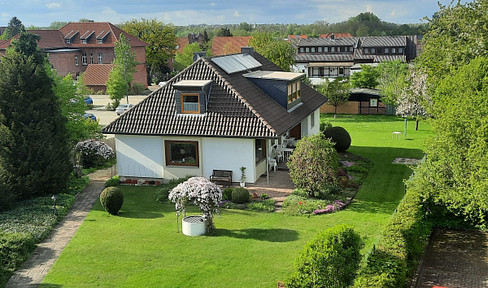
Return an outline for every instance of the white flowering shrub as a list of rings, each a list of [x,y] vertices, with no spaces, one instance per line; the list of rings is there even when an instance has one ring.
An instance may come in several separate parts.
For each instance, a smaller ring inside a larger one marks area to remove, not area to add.
[[[78,155],[80,163],[84,168],[98,167],[111,160],[115,157],[115,153],[111,147],[102,141],[96,140],[87,140],[76,143],[75,149]]]
[[[222,200],[222,190],[215,184],[203,177],[193,177],[178,185],[170,191],[168,199],[174,203],[178,215],[181,213],[185,213],[187,203],[192,203],[199,207],[206,222],[207,230],[208,231],[214,230],[213,219],[214,214],[219,212],[218,205]]]

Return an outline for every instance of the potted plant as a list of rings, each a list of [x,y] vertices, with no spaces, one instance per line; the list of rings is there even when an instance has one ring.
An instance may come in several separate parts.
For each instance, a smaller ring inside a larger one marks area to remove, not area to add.
[[[245,187],[246,179],[245,172],[246,168],[247,167],[244,166],[240,167],[241,172],[240,185],[241,187]]]

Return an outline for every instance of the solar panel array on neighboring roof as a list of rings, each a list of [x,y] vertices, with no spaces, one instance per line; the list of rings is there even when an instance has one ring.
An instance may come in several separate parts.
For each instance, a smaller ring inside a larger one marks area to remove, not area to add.
[[[246,54],[236,54],[234,55],[230,55],[219,57],[215,57],[211,59],[211,60],[228,74],[230,74],[257,68],[263,65],[250,55]]]

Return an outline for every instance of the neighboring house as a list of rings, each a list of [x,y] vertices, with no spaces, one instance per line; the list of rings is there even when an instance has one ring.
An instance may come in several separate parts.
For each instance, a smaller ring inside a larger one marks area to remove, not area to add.
[[[109,75],[113,67],[113,64],[91,64],[86,67],[83,81],[85,85],[95,92],[102,91],[106,91],[106,84],[109,78]]]
[[[295,45],[297,49],[297,55],[295,55],[295,63],[293,70],[299,72],[304,72],[313,84],[319,84],[324,78],[347,77],[356,71],[360,71],[360,64],[376,65],[381,62],[399,59],[404,62],[409,62],[417,56],[417,47],[418,43],[417,36],[381,36],[359,37],[335,37],[333,33],[330,38],[312,38],[300,39]]]
[[[58,30],[29,30],[28,33],[36,34],[40,36],[40,40],[38,44],[39,48],[47,54],[52,65],[58,72],[59,75],[64,76],[70,73],[75,79],[81,72],[91,73],[91,71],[97,71],[98,75],[85,75],[85,79],[98,78],[108,79],[108,74],[110,70],[104,69],[103,72],[107,75],[100,75],[102,69],[88,69],[89,65],[108,64],[112,64],[115,56],[114,51],[115,44],[122,33],[128,39],[138,63],[134,77],[133,83],[139,83],[147,87],[147,74],[146,67],[145,48],[148,44],[122,30],[110,23],[106,22],[84,22],[82,23],[70,23],[66,25]],[[12,39],[0,46],[0,56],[4,54]],[[97,90],[105,90],[105,83],[101,88],[100,85],[93,86],[87,85],[90,88]]]
[[[212,48],[211,52],[213,56],[225,55],[237,53],[241,52],[241,47],[245,47],[249,46],[249,42],[252,36],[241,36],[223,37],[215,36],[212,41]]]
[[[342,114],[385,114],[394,115],[395,111],[394,107],[389,105],[385,105],[382,101],[378,90],[374,89],[360,88],[354,88],[350,90],[350,96],[348,102],[344,104],[338,105],[337,109],[337,113]],[[321,106],[320,113],[334,113],[335,107],[331,105],[325,105]]]
[[[236,183],[240,177],[240,167],[246,167],[247,182],[254,183],[257,179],[268,171],[268,158],[271,154],[271,146],[279,141],[284,134],[298,138],[319,133],[320,106],[326,102],[326,98],[308,86],[301,83],[304,73],[284,72],[277,66],[247,46],[243,53],[199,59],[137,105],[102,130],[106,134],[115,134],[118,173],[120,177],[150,179],[170,179],[192,175],[209,177],[214,170],[233,170],[233,179]]]

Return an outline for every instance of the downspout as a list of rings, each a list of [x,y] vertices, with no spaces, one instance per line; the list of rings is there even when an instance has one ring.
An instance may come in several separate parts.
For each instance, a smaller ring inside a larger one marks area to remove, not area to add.
[[[267,178],[267,185],[269,185],[270,184],[269,177],[270,172],[269,167],[269,152],[271,148],[270,145],[270,141],[269,139],[265,142],[267,142],[268,149],[266,149],[266,166],[267,174],[266,172]]]

